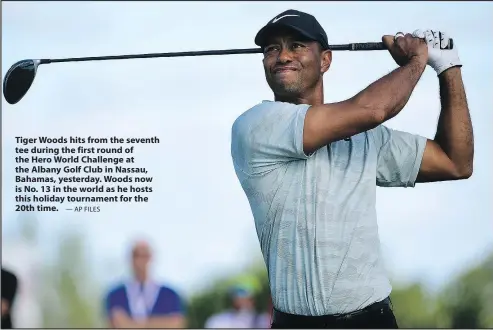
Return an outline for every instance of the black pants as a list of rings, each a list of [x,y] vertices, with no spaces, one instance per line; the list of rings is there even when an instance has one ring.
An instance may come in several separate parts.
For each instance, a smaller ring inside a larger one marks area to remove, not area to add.
[[[355,329],[372,329],[376,328],[393,329],[399,328],[392,310],[390,299],[386,298],[385,300],[373,304],[361,310],[345,314],[321,316],[303,316],[288,314],[274,310],[273,315],[273,320],[271,328],[299,328],[327,328],[346,329],[350,328]]]

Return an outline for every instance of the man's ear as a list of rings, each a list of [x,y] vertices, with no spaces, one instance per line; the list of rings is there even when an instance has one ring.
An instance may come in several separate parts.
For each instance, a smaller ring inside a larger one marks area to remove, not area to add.
[[[327,72],[330,67],[332,60],[332,52],[329,50],[323,50],[321,54],[321,72],[322,74],[326,72]]]

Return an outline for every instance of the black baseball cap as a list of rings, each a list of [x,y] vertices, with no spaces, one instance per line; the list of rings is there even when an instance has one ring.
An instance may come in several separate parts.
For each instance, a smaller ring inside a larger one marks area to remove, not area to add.
[[[267,39],[272,33],[280,29],[285,28],[291,29],[299,33],[310,40],[317,41],[319,42],[324,50],[329,49],[328,39],[326,33],[314,16],[300,11],[290,9],[279,14],[268,22],[257,34],[255,38],[255,44],[262,47],[266,45]]]

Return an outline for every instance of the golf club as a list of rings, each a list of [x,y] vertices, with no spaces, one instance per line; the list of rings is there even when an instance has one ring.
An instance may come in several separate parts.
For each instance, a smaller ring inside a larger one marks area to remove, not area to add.
[[[205,51],[176,52],[168,53],[155,53],[128,55],[89,57],[54,59],[22,60],[16,63],[9,69],[4,78],[3,85],[3,92],[5,100],[10,104],[16,104],[23,98],[31,86],[35,78],[38,66],[42,64],[69,62],[112,60],[127,59],[150,58],[177,57],[195,56],[216,55],[249,54],[256,54],[263,53],[262,48],[252,48],[248,49],[213,50]],[[357,51],[386,50],[385,46],[380,42],[370,42],[366,43],[354,43],[338,45],[331,45],[329,50],[336,51]],[[453,48],[453,40],[450,39],[447,49]]]

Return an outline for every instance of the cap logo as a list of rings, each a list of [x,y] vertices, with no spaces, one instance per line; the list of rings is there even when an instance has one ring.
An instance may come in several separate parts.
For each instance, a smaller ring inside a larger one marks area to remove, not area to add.
[[[287,17],[291,17],[289,16],[296,17],[300,15],[289,14],[288,15],[284,15],[273,19],[272,22],[273,23],[275,23],[281,19]]]

